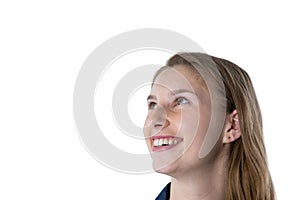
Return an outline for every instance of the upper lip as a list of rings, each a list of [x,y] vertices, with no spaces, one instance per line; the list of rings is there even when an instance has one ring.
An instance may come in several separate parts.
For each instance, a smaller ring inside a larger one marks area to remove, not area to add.
[[[155,135],[150,137],[152,141],[158,139],[166,139],[164,138],[168,139],[172,139],[170,138],[175,139],[182,141],[184,139],[182,137],[178,137],[173,135]]]
[[[156,136],[151,136],[152,141],[153,140],[157,139],[161,139],[162,137],[162,139],[167,138],[175,138],[175,136],[171,135],[154,135]]]

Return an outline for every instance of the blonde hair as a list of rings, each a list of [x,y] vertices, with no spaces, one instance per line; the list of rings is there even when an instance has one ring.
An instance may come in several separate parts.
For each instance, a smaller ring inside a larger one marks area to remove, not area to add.
[[[223,59],[200,53],[180,53],[171,57],[167,62],[167,66],[158,71],[154,78],[155,79],[159,73],[167,67],[171,67],[178,65],[193,66],[192,62],[187,58],[195,59],[201,62],[205,62],[208,60],[213,61],[217,69],[221,76],[224,85],[226,96],[226,111],[229,113],[236,109],[239,117],[240,127],[242,133],[240,138],[232,143],[227,169],[226,190],[226,200],[275,200],[275,193],[270,173],[268,169],[265,146],[263,139],[263,135],[262,118],[260,109],[251,80],[248,74],[242,69],[233,63]]]

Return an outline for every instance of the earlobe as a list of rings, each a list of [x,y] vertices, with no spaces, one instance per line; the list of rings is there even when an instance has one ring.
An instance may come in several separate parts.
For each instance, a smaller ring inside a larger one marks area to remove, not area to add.
[[[235,109],[232,113],[227,116],[226,124],[225,127],[223,135],[223,143],[230,143],[236,140],[241,137],[241,133],[239,120],[237,111]]]

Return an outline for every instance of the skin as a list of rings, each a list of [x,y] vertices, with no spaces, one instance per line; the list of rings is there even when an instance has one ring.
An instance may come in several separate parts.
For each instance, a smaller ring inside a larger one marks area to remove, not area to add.
[[[145,122],[144,129],[147,144],[153,160],[153,166],[156,172],[166,174],[172,177],[171,191],[171,195],[170,199],[174,200],[185,199],[224,199],[224,184],[226,176],[225,171],[231,142],[240,137],[240,131],[238,117],[236,110],[227,115],[225,123],[219,140],[211,152],[205,158],[199,159],[199,150],[202,145],[210,121],[211,111],[210,97],[206,86],[200,75],[193,70],[185,66],[179,65],[167,69],[160,73],[155,80],[148,98],[148,115]],[[153,139],[163,137],[171,138],[175,137],[178,138],[178,144],[172,146],[172,148],[158,148],[159,151],[153,147]]]

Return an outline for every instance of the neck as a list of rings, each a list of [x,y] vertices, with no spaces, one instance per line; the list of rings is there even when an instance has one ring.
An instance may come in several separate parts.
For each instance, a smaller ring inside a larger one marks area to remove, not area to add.
[[[225,177],[226,179],[225,172],[225,159],[219,159],[216,162],[206,166],[202,166],[188,172],[185,172],[180,175],[172,177],[171,185],[171,189],[170,200],[183,200],[181,199],[190,200],[221,200],[225,199]]]

